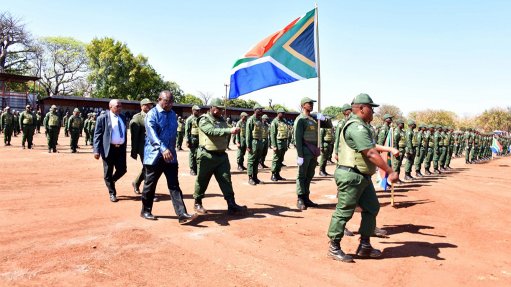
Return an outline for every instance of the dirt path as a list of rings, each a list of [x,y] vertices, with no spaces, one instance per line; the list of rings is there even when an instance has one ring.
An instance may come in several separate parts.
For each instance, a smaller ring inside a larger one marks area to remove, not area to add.
[[[276,184],[271,183],[269,170],[263,170],[259,178],[266,183],[255,187],[248,185],[246,175],[235,172],[233,176],[237,201],[249,207],[249,215],[242,217],[225,216],[226,205],[215,181],[211,182],[203,205],[213,213],[201,217],[197,226],[179,226],[162,179],[157,190],[162,201],[155,203],[154,213],[160,220],[148,221],[140,218],[141,199],[132,192],[130,184],[141,163],[128,157],[128,173],[117,183],[119,202],[111,204],[103,181],[101,161],[93,160],[90,147],[82,146],[78,154],[68,153],[68,138],[60,137],[60,154],[47,154],[42,133],[35,137],[35,150],[21,150],[19,137],[13,139],[13,147],[0,146],[0,286],[290,286],[511,286],[511,205],[511,158],[503,158],[483,164],[465,165],[462,159],[455,159],[452,163],[454,170],[445,175],[430,177],[396,188],[396,208],[391,207],[388,193],[378,193],[382,207],[378,219],[378,226],[388,230],[389,238],[372,238],[374,247],[383,249],[384,258],[377,260],[357,260],[353,265],[334,261],[326,257],[328,240],[326,232],[335,204],[335,185],[332,178],[315,178],[312,187],[312,199],[321,204],[321,208],[300,212],[296,209],[295,182],[290,180]],[[192,192],[195,178],[188,175],[187,152],[179,152],[181,185],[189,211],[193,208]],[[295,152],[292,148],[286,155],[284,178],[293,179],[296,173]],[[353,254],[358,244],[358,237],[344,237],[342,244],[343,250]],[[361,215],[357,212],[347,226],[352,230],[357,230]],[[235,151],[230,151],[231,165],[235,166]],[[333,173],[334,166],[330,164],[326,169]],[[271,160],[271,150],[266,161]]]

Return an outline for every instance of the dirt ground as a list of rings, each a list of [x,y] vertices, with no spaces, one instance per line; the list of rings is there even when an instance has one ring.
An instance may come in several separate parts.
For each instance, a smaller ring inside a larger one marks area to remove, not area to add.
[[[428,177],[396,187],[396,207],[390,207],[390,193],[377,192],[382,207],[377,220],[379,226],[388,232],[388,238],[372,238],[372,245],[383,250],[382,259],[357,259],[355,264],[340,263],[327,257],[328,240],[326,232],[336,201],[336,189],[332,177],[316,177],[311,187],[313,199],[322,207],[301,212],[296,209],[295,182],[296,169],[294,148],[287,153],[282,176],[291,180],[273,183],[268,170],[261,171],[260,178],[265,183],[255,187],[248,185],[246,173],[233,172],[234,187],[238,203],[248,205],[249,211],[246,216],[227,216],[225,202],[215,181],[211,182],[203,205],[212,213],[201,217],[195,226],[179,226],[162,178],[157,191],[162,201],[155,203],[153,212],[158,221],[143,220],[139,215],[141,207],[140,196],[133,193],[130,183],[142,165],[128,156],[128,172],[117,184],[119,202],[111,204],[102,177],[102,163],[92,157],[91,146],[85,146],[81,137],[79,154],[70,154],[69,139],[61,136],[58,154],[48,154],[43,134],[36,134],[34,150],[21,150],[20,137],[14,138],[12,147],[0,147],[0,286],[7,286],[511,286],[511,192],[511,158],[501,158],[483,164],[465,165],[463,159],[455,159],[451,165],[455,168],[446,174]],[[194,208],[192,196],[195,177],[188,175],[187,150],[178,154],[181,165],[180,180],[189,212]],[[358,236],[344,238],[341,244],[344,251],[353,254],[358,244]],[[347,227],[356,231],[361,219],[357,212]],[[235,169],[235,151],[229,151],[231,166]],[[326,170],[333,173],[334,165],[329,165]],[[271,163],[271,150],[266,164]]]

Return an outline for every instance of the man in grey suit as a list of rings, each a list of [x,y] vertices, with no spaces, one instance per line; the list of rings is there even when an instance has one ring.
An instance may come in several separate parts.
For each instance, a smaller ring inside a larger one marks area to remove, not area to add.
[[[104,180],[109,192],[111,202],[117,202],[115,183],[118,180],[127,172],[126,155],[126,121],[123,115],[121,115],[122,105],[119,100],[114,99],[109,102],[109,111],[99,116],[96,123],[93,140],[93,148],[94,158],[99,159],[100,155],[103,161],[104,173]]]

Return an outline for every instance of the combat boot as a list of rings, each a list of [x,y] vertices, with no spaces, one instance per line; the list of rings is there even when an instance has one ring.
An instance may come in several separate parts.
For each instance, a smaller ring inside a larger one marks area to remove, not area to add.
[[[405,175],[404,180],[413,180],[413,179],[410,174],[411,173],[405,172]]]
[[[249,176],[249,181],[247,182],[251,185],[255,185],[254,186],[257,184],[256,181],[255,182],[252,176]]]
[[[369,237],[361,237],[360,239],[360,243],[357,249],[356,254],[361,257],[377,258],[381,256],[382,252],[379,250],[372,247],[370,243]]]
[[[203,207],[202,203],[202,200],[200,199],[195,199],[194,208],[195,211],[199,214],[206,214],[209,212]]]
[[[441,174],[441,173],[438,169],[434,169],[434,172],[432,173],[437,174]]]
[[[424,176],[421,172],[420,170],[416,170],[416,177],[423,177]]]
[[[331,240],[329,244],[329,247],[328,256],[335,260],[348,263],[353,263],[354,261],[352,256],[346,254],[341,250],[340,245],[340,241]]]
[[[297,208],[300,210],[306,210],[307,208],[307,207],[304,202],[304,200],[300,195],[297,200]]]
[[[428,175],[432,175],[432,173],[428,170],[430,169],[425,169],[425,174]]]
[[[247,210],[247,206],[243,205],[243,206],[238,205],[235,201],[234,197],[232,197],[226,199],[228,206],[228,214],[232,215],[239,214],[240,214],[246,211]]]
[[[278,181],[278,179],[276,173],[272,173],[271,180],[274,181]]]
[[[318,207],[319,205],[310,200],[309,195],[305,195],[307,196],[303,196],[303,201],[306,207]]]
[[[190,175],[192,176],[196,176],[197,174],[195,170],[191,169],[190,171]]]
[[[320,168],[319,175],[322,176],[327,176],[330,174],[326,173],[326,170],[322,168],[321,170]]]
[[[276,173],[276,176],[278,180],[287,180],[281,176],[280,173]]]
[[[237,170],[239,171],[243,171],[244,170],[242,165],[238,164]]]
[[[257,177],[253,177],[253,179],[256,184],[260,184],[261,182]]]

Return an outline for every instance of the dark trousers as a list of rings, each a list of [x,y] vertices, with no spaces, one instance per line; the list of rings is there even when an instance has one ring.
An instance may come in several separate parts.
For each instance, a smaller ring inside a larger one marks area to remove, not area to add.
[[[143,191],[142,192],[142,211],[151,213],[157,184],[162,173],[165,174],[170,195],[176,215],[180,216],[187,212],[183,199],[182,192],[179,186],[178,173],[178,163],[166,163],[161,157],[155,165],[145,165],[146,172]]]
[[[103,159],[104,175],[104,180],[107,187],[110,195],[116,195],[115,182],[121,178],[127,171],[126,160],[126,153],[125,146],[116,147],[111,144],[108,157]],[[113,171],[115,167],[115,172]]]

